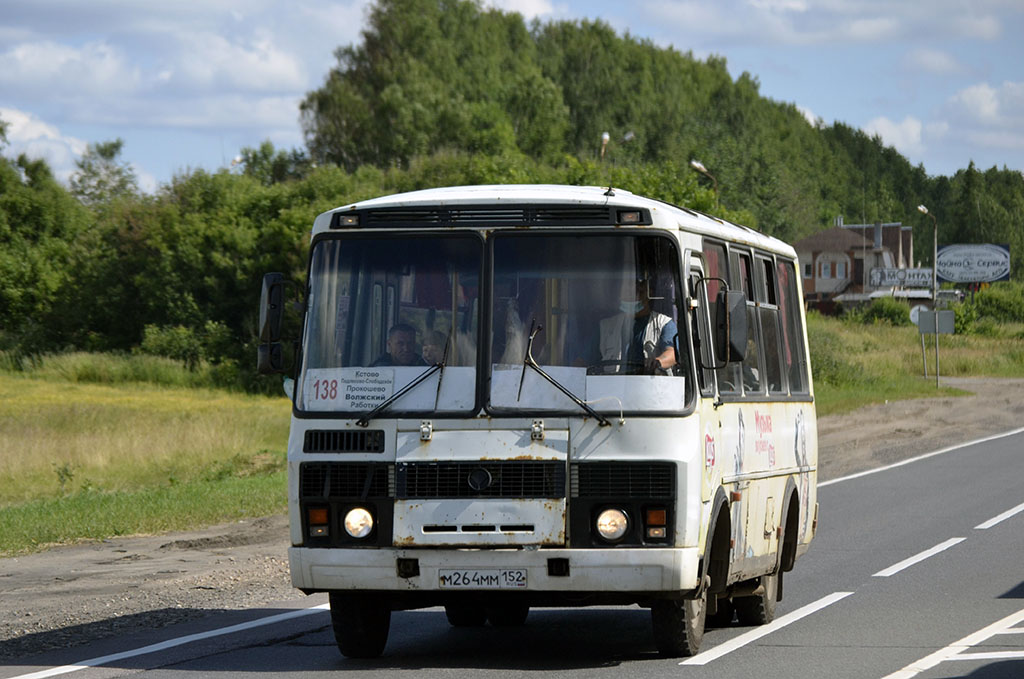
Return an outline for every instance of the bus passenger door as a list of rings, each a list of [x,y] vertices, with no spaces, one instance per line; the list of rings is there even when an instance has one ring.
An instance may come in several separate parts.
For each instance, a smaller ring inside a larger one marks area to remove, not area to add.
[[[708,285],[699,283],[705,274],[702,260],[696,255],[690,255],[688,279],[688,297],[690,301],[690,337],[696,362],[695,370],[699,395],[695,414],[701,424],[701,437],[703,452],[703,468],[701,486],[701,501],[708,504],[713,498],[715,490],[721,483],[721,462],[719,458],[722,452],[721,425],[718,410],[715,405],[716,392],[715,387],[714,356],[711,339],[711,322],[708,299]]]

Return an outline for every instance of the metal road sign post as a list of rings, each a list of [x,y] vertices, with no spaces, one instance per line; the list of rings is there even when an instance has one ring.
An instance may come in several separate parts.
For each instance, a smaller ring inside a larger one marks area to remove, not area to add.
[[[938,388],[940,371],[938,334],[954,334],[955,328],[955,313],[950,310],[931,311],[922,309],[918,313],[917,322],[922,341],[922,356],[925,367],[925,377],[927,377],[927,370],[925,362],[925,356],[924,335],[930,333],[935,335],[935,371],[936,387]]]

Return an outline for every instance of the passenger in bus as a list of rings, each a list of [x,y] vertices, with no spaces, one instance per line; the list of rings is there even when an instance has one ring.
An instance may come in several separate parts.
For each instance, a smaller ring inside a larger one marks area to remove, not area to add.
[[[412,326],[404,323],[395,324],[389,331],[386,345],[387,351],[372,362],[370,367],[391,366],[424,366],[428,364],[417,354],[415,338],[416,332]]]
[[[620,313],[600,321],[600,373],[662,374],[676,365],[674,341],[677,331],[676,322],[668,316],[652,309],[649,288],[651,282],[647,277],[636,279],[633,298],[620,301]]]
[[[432,365],[439,364],[442,360],[444,355],[446,342],[446,336],[440,331],[433,330],[425,333],[422,349],[422,357],[427,365]]]

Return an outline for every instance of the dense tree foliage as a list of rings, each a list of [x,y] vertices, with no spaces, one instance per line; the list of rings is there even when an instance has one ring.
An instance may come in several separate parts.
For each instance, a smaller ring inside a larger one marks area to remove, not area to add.
[[[371,8],[362,42],[337,49],[337,64],[300,105],[307,150],[278,150],[270,142],[241,150],[234,166],[214,173],[198,170],[178,175],[152,195],[140,195],[132,169],[120,160],[121,140],[90,145],[67,189],[57,182],[43,160],[0,157],[0,351],[30,353],[74,348],[148,352],[217,365],[224,381],[253,387],[255,317],[260,278],[265,271],[285,271],[296,281],[303,280],[309,228],[316,213],[373,196],[435,186],[483,183],[558,183],[615,186],[728,218],[790,241],[828,227],[839,214],[849,222],[901,221],[915,226],[916,258],[930,264],[932,221],[915,208],[923,202],[938,221],[940,242],[1007,242],[1016,261],[1024,252],[1024,176],[1018,170],[969,166],[950,177],[928,175],[879,139],[845,124],[809,123],[795,106],[762,97],[754,75],[730,76],[722,57],[704,59],[615,32],[603,22],[524,23],[520,16],[489,9],[471,0],[380,0]],[[709,179],[688,168],[692,158],[701,159],[717,180],[718,197]],[[6,145],[6,127],[0,120],[0,150]],[[602,152],[603,132],[611,137]]]

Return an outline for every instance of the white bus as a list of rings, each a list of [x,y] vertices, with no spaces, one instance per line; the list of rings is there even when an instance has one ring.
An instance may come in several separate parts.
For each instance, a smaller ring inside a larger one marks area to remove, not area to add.
[[[377,657],[386,646],[392,610],[442,606],[452,626],[522,625],[532,607],[635,605],[651,609],[654,646],[665,656],[696,654],[706,626],[770,622],[787,573],[810,543],[816,529],[816,422],[797,261],[793,248],[764,234],[693,211],[611,188],[527,185],[458,187],[419,191],[359,202],[321,214],[314,223],[288,448],[291,576],[294,586],[307,593],[328,592],[336,644],[349,657]],[[261,304],[260,371],[281,372],[282,274],[267,274]]]

